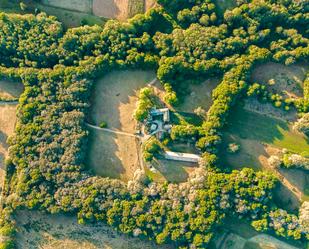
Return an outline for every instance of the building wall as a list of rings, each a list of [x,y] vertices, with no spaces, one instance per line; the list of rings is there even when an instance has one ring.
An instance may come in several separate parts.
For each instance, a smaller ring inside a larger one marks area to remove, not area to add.
[[[42,4],[54,7],[57,7],[65,9],[83,12],[88,13],[92,13],[92,0],[41,0]]]

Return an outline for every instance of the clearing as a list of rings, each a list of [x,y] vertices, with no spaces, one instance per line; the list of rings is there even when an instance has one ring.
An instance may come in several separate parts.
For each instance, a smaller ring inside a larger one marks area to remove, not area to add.
[[[251,81],[267,85],[268,90],[277,92],[281,94],[286,97],[301,97],[303,94],[302,85],[309,67],[308,63],[296,63],[292,65],[288,66],[283,65],[278,63],[269,62],[258,66],[253,70],[251,77]]]
[[[4,179],[4,161],[7,154],[8,146],[6,142],[8,137],[12,135],[14,131],[16,119],[16,113],[17,107],[16,103],[10,102],[1,101],[2,100],[10,100],[18,98],[23,91],[23,84],[4,80],[0,80],[0,192],[2,187],[2,183]]]
[[[156,1],[152,0],[98,0],[93,0],[93,11],[94,15],[103,17],[108,18],[121,20],[123,21],[136,15],[136,14],[143,13],[154,6]]]
[[[19,97],[22,92],[23,92],[24,88],[22,84],[9,81],[4,80],[0,80],[0,100],[13,99],[15,99]]]
[[[94,87],[93,93],[91,97],[91,108],[88,119],[91,124],[99,125],[103,121],[107,123],[108,128],[131,133],[134,133],[135,129],[137,123],[133,117],[133,114],[136,108],[138,90],[146,86],[146,84],[156,77],[155,72],[151,71],[133,70],[128,70],[126,71],[116,71],[109,73],[104,77],[97,81]]]
[[[232,217],[227,217],[225,220],[224,225],[219,227],[218,233],[215,236],[212,246],[216,248],[231,249],[304,249],[305,247],[301,242],[297,242],[283,239],[279,237],[257,232],[253,228],[248,221],[242,220]]]
[[[307,199],[306,192],[306,187],[309,183],[309,175],[304,171],[297,169],[283,169],[275,170],[270,167],[266,159],[273,155],[277,154],[279,150],[285,148],[299,154],[308,155],[309,147],[308,138],[300,134],[293,132],[289,123],[283,120],[264,115],[246,110],[239,106],[233,113],[228,120],[228,126],[225,131],[223,137],[223,142],[221,149],[220,158],[223,166],[230,166],[234,169],[239,169],[245,167],[250,167],[259,170],[271,170],[278,176],[282,183],[276,190],[275,198],[280,206],[287,206],[292,210],[296,210],[300,203],[300,199]],[[240,145],[240,151],[234,154],[227,153],[227,145],[230,143],[236,143]]]
[[[113,228],[102,223],[91,224],[87,225],[79,225],[76,220],[76,217],[71,217],[67,215],[53,215],[32,211],[18,211],[16,215],[16,219],[18,230],[17,237],[16,235],[18,249],[38,249],[36,248],[45,249],[129,249],[155,249],[160,248],[165,249],[174,247],[157,245],[152,242],[130,237],[116,232]]]
[[[7,155],[8,145],[6,142],[8,137],[12,135],[14,131],[16,119],[16,112],[17,106],[9,103],[5,104],[6,103],[1,103],[0,106],[0,193],[1,191],[5,173],[4,168],[4,162],[5,158]]]
[[[152,71],[130,70],[132,71],[115,71],[108,74],[97,82],[94,88],[91,100],[91,108],[88,119],[88,122],[97,126],[103,121],[105,121],[110,132],[101,129],[90,129],[89,146],[87,165],[98,175],[121,179],[127,181],[133,177],[135,170],[141,166],[139,155],[140,141],[132,135],[135,133],[137,123],[133,117],[133,114],[136,108],[138,90],[144,86],[155,78],[155,73]],[[128,133],[128,135],[115,133],[120,132]]]
[[[135,171],[140,167],[139,152],[139,142],[137,138],[125,135],[117,134],[91,128],[90,130],[88,152],[86,161],[89,168],[94,171],[95,174],[102,176],[113,178],[120,179],[127,182],[128,180],[132,179]]]
[[[186,85],[186,92],[183,96],[181,102],[181,103],[176,109],[177,111],[182,112],[186,112],[193,113],[194,111],[197,107],[201,107],[205,110],[207,111],[212,104],[212,92],[220,82],[221,79],[217,78],[211,78],[199,83],[194,83]]]

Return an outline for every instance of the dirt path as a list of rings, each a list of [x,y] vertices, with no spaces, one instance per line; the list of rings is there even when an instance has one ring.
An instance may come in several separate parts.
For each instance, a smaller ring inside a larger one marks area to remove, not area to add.
[[[86,123],[86,126],[90,127],[94,129],[107,132],[116,134],[128,136],[133,137],[140,137],[138,136],[137,135],[125,132],[123,132],[111,129],[105,128],[103,128],[96,126]]]

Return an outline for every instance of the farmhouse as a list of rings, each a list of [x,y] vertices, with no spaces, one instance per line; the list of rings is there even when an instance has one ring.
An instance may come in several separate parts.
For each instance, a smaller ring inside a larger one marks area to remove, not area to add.
[[[175,152],[169,151],[165,151],[165,153],[164,155],[166,159],[171,160],[187,162],[198,163],[200,161],[201,157],[199,155],[195,154],[187,153]]]
[[[169,109],[167,108],[163,108],[161,109],[153,109],[150,111],[150,115],[152,119],[152,120],[156,120],[159,119],[163,121],[165,123],[171,122],[170,121],[170,116]]]

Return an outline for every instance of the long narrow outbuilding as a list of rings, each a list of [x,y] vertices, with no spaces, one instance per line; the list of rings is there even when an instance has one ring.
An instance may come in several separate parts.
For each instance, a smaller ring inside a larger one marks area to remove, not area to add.
[[[165,153],[164,155],[166,159],[171,160],[179,161],[188,162],[198,163],[200,161],[201,157],[199,155],[195,154],[187,153],[175,152],[169,151],[165,151]]]

